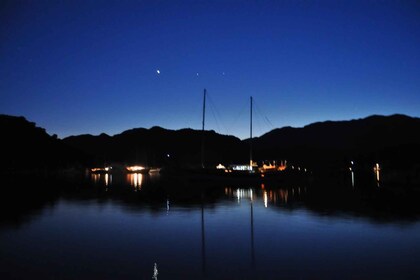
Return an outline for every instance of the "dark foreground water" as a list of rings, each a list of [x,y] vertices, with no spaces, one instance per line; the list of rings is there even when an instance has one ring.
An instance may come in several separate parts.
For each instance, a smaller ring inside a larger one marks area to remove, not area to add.
[[[59,181],[45,187],[9,181],[7,188],[22,187],[22,192],[3,193],[0,233],[0,279],[420,279],[420,242],[419,201],[412,192],[390,190],[373,185],[354,186],[346,184],[329,186],[311,185],[235,185],[220,187],[201,187],[199,182],[187,184],[181,181],[162,180],[159,176],[130,175],[124,178],[106,175],[95,175],[85,181],[75,181],[61,185]]]

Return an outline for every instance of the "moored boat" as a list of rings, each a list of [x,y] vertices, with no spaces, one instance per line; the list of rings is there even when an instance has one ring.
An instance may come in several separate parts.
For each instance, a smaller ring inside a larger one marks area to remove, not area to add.
[[[133,165],[131,166],[126,166],[125,168],[126,172],[131,173],[135,173],[148,174],[151,168],[138,165]]]
[[[98,167],[90,168],[90,172],[95,174],[99,174],[108,173],[112,172],[112,167],[110,166],[107,166],[103,167]]]

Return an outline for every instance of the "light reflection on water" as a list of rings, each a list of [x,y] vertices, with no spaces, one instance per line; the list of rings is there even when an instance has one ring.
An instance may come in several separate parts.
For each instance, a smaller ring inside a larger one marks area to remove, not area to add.
[[[102,184],[107,187],[110,185],[112,185],[112,181],[113,175],[109,173],[91,173],[90,176],[91,176],[91,180],[96,184]]]
[[[114,185],[122,185],[131,186],[134,191],[140,191],[145,181],[155,181],[160,179],[159,173],[153,172],[145,174],[143,173],[129,172],[131,173],[89,173],[87,176],[90,181],[97,186],[101,186],[110,187]]]
[[[131,186],[133,186],[136,191],[141,189],[142,182],[143,178],[143,175],[140,173],[129,173],[125,176],[127,176],[127,180]]]
[[[150,175],[130,174],[120,177],[110,174],[97,174],[91,177],[92,186],[83,191],[93,190],[89,200],[85,200],[86,193],[60,196],[49,210],[42,212],[21,228],[0,228],[0,270],[10,272],[9,278],[25,279],[29,278],[94,279],[149,279],[156,275],[154,268],[159,269],[158,279],[314,279],[374,279],[414,279],[420,276],[417,266],[417,260],[420,256],[420,225],[417,219],[401,225],[397,220],[376,220],[378,205],[373,206],[373,214],[365,212],[366,205],[357,206],[360,201],[367,203],[365,195],[359,200],[357,189],[351,187],[326,192],[306,186],[280,187],[274,188],[267,185],[226,187],[219,189],[200,189],[198,185],[185,189],[177,189],[175,184],[159,186],[150,184]],[[101,193],[102,187],[115,191],[128,186],[130,193],[107,192]],[[158,187],[162,188],[163,194],[154,195]],[[368,195],[376,195],[379,189]]]
[[[266,190],[263,185],[260,189],[251,188],[245,189],[239,188],[235,189],[231,188],[225,188],[225,195],[228,197],[233,197],[237,199],[239,203],[242,199],[248,199],[251,201],[257,201],[261,200],[264,204],[265,209],[271,205],[283,205],[288,204],[289,200],[293,200],[298,198],[306,192],[306,188],[296,187],[288,188],[272,189]]]

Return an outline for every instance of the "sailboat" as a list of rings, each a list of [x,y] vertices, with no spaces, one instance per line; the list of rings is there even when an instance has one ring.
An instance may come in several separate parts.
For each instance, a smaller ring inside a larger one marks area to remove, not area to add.
[[[250,126],[249,151],[249,164],[237,164],[231,165],[224,169],[225,177],[230,178],[239,178],[245,182],[257,182],[261,183],[266,182],[272,180],[276,181],[280,179],[283,180],[288,172],[286,172],[287,164],[286,160],[277,162],[275,161],[264,161],[260,167],[257,163],[253,158],[253,98],[254,97],[250,96]]]
[[[253,99],[251,95],[250,100],[250,128],[249,149],[249,165],[240,164],[232,165],[231,165],[226,169],[227,173],[237,173],[252,174],[257,173],[258,169],[257,163],[253,161],[252,140],[253,140],[252,129],[252,124],[253,124],[252,120],[253,104]]]
[[[253,96],[250,97],[250,127],[249,150],[249,164],[232,164],[228,166],[221,164],[214,166],[206,166],[205,161],[205,122],[206,100],[207,92],[204,88],[203,103],[202,128],[201,149],[201,166],[197,166],[193,168],[181,169],[177,169],[176,171],[170,172],[170,174],[186,178],[195,182],[206,183],[220,183],[224,184],[229,183],[249,183],[253,182],[258,183],[266,181],[270,178],[278,177],[280,174],[277,169],[268,173],[264,166],[259,168],[257,164],[253,159],[253,140],[252,129],[253,124],[252,122],[253,118],[252,114],[253,106]]]
[[[263,165],[262,167],[258,167],[257,163],[253,159],[253,122],[253,96],[250,97],[250,127],[249,150],[249,164],[232,164],[226,167],[224,165],[220,164],[214,167],[205,167],[205,160],[204,148],[205,138],[205,120],[206,98],[206,89],[204,89],[203,104],[202,133],[201,158],[201,168],[192,170],[195,175],[201,179],[220,180],[228,182],[232,180],[246,180],[243,182],[247,182],[250,180],[259,180],[265,177],[268,170],[267,165]],[[270,171],[270,175],[274,174],[274,169]],[[279,169],[275,169],[275,171],[279,171]]]
[[[97,167],[91,168],[89,169],[91,173],[96,174],[100,174],[111,173],[112,171],[112,167],[110,166],[106,166],[104,167]]]
[[[225,165],[220,164],[218,165],[214,168],[209,168],[205,166],[205,144],[204,146],[205,140],[205,120],[206,104],[206,100],[207,92],[204,88],[203,103],[202,125],[201,154],[201,171],[205,170],[207,171],[216,169],[217,170],[226,170],[226,174],[227,173],[234,171],[249,171],[251,172],[255,170],[255,168],[253,168],[252,153],[252,95],[250,98],[251,104],[250,109],[251,107],[250,128],[250,165],[234,165],[230,166],[230,169],[226,169]]]
[[[138,165],[130,165],[125,167],[126,171],[126,172],[131,173],[135,173],[148,174],[151,169],[151,168]]]

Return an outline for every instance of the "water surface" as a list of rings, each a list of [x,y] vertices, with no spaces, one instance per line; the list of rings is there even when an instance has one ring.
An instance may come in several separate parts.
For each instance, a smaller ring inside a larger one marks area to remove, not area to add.
[[[412,198],[373,186],[358,186],[344,185],[326,188],[308,185],[268,185],[203,187],[196,183],[186,186],[179,182],[164,181],[158,176],[130,175],[126,177],[103,175],[94,175],[86,180],[74,181],[64,187],[56,182],[45,191],[23,189],[18,195],[9,195],[13,205],[3,212],[0,230],[0,270],[2,279],[150,279],[251,279],[420,279],[418,260],[420,256],[420,228],[418,207]],[[10,182],[7,188],[14,188]]]

